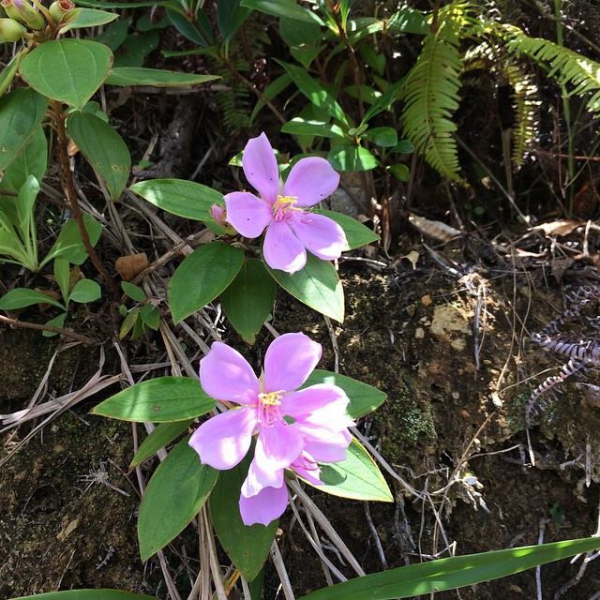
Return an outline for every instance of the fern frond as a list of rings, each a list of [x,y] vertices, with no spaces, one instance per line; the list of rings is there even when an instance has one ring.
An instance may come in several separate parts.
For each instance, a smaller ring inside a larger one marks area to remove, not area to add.
[[[498,28],[505,33],[506,45],[508,51],[527,56],[549,70],[548,76],[552,78],[562,86],[571,88],[570,95],[587,96],[586,103],[587,108],[593,113],[600,113],[600,64],[573,51],[541,38],[532,38],[516,27],[505,24]]]
[[[514,116],[514,125],[512,131],[513,150],[512,155],[512,163],[518,167],[522,165],[525,152],[531,147],[537,135],[539,122],[538,115],[539,100],[537,87],[531,74],[526,73],[519,63],[510,61],[504,70],[505,75],[513,90]]]
[[[455,181],[461,180],[458,174],[459,167],[457,147],[453,134],[458,127],[452,118],[459,105],[461,58],[457,45],[445,37],[430,32],[425,38],[422,49],[416,63],[407,76],[402,96],[404,104],[402,119],[405,134],[412,142],[417,150],[421,152],[429,164],[443,175]]]

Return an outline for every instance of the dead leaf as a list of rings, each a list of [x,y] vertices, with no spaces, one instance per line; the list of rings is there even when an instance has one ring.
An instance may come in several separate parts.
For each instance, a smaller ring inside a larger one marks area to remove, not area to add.
[[[562,219],[538,225],[532,228],[534,231],[541,231],[547,236],[556,236],[560,237],[569,235],[571,233],[576,229],[584,224],[584,222],[571,220]]]
[[[425,235],[440,241],[449,241],[461,235],[460,231],[442,222],[426,219],[417,215],[410,213],[408,221],[418,230]]]
[[[124,281],[129,281],[133,279],[141,272],[148,267],[149,263],[146,253],[138,253],[140,254],[129,255],[118,258],[115,263],[115,268]]]

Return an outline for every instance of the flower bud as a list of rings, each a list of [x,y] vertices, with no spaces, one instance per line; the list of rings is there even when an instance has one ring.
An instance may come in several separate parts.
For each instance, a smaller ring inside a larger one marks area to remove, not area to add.
[[[219,233],[224,234],[235,235],[236,233],[235,229],[226,221],[227,215],[226,209],[216,204],[213,204],[210,210],[210,214],[213,219],[215,223],[220,229]]]
[[[0,18],[0,43],[7,42],[15,42],[21,40],[27,31],[21,24],[10,18]]]
[[[65,15],[76,8],[75,4],[70,0],[56,0],[51,4],[49,8],[49,12],[52,17],[57,24],[62,21]]]
[[[32,29],[37,30],[43,29],[46,25],[46,21],[43,16],[33,5],[29,0],[2,0],[1,3],[4,8],[6,13],[9,17],[26,25]]]

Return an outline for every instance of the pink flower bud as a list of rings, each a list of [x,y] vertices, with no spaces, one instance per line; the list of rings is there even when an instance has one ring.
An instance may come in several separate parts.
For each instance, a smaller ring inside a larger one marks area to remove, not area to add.
[[[76,7],[74,3],[70,0],[56,0],[51,4],[49,8],[49,12],[52,17],[56,23],[60,23],[69,12],[73,11]]]
[[[210,209],[210,213],[213,219],[219,224],[225,226],[226,224],[226,210],[222,207],[218,205],[214,204]]]
[[[34,6],[29,0],[2,0],[1,4],[4,8],[7,16],[25,25],[34,30],[40,30],[44,28],[46,24],[46,21],[41,13]]]

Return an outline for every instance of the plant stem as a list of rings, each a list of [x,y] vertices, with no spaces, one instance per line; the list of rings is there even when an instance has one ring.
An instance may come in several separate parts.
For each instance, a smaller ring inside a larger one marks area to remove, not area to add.
[[[57,327],[13,319],[2,315],[0,315],[0,322],[5,323],[9,326],[42,331],[49,331],[88,345],[96,344],[92,339],[69,330]]]
[[[102,263],[91,242],[83,219],[83,215],[78,200],[70,164],[68,152],[68,138],[65,124],[66,120],[62,105],[58,102],[53,102],[53,118],[57,134],[57,145],[59,157],[59,163],[62,186],[70,208],[79,230],[86,251],[92,263],[96,269],[101,275],[109,287],[113,297],[118,298],[120,294],[118,286],[106,269]]]

